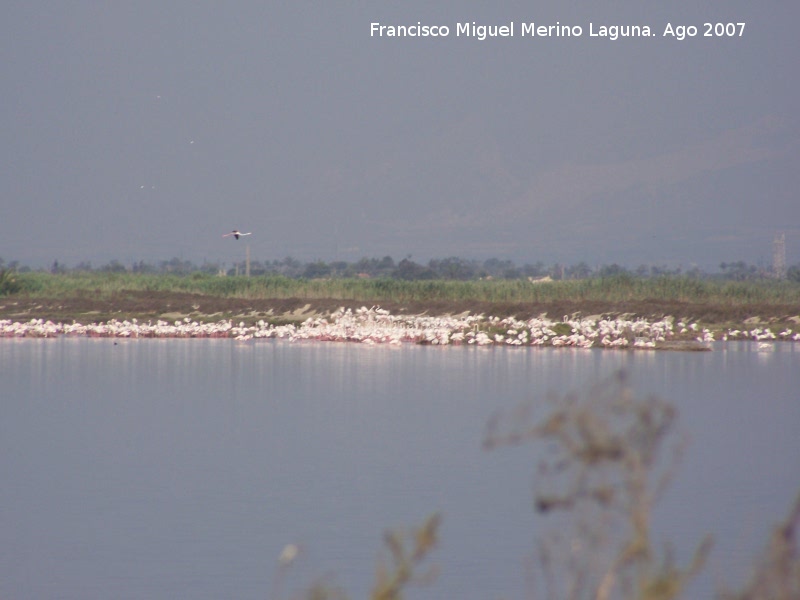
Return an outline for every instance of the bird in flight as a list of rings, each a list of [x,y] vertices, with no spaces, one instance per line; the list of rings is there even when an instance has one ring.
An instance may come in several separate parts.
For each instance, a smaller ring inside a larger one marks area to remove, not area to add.
[[[237,230],[234,230],[231,232],[223,235],[222,237],[234,236],[237,240],[241,237],[239,236],[244,236],[251,235],[251,232],[245,233],[243,233]]]

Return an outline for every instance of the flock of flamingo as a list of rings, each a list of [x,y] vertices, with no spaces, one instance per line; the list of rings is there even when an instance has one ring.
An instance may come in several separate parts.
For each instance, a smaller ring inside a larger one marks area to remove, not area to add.
[[[717,340],[750,340],[766,344],[776,341],[800,341],[800,334],[788,328],[777,334],[765,327],[748,330],[728,330],[717,335],[695,323],[679,321],[669,317],[656,321],[601,318],[564,318],[560,321],[541,317],[525,320],[468,314],[459,316],[394,315],[379,307],[363,307],[356,310],[341,308],[328,318],[310,317],[300,324],[275,325],[261,320],[252,324],[223,320],[209,323],[195,321],[188,317],[171,322],[162,320],[143,322],[134,319],[85,324],[75,323],[67,324],[35,319],[25,322],[0,320],[0,337],[39,337],[75,336],[125,338],[229,338],[243,342],[259,339],[307,340],[399,345],[405,343],[440,345],[460,344],[477,345],[655,349],[666,342],[684,340],[706,344]]]

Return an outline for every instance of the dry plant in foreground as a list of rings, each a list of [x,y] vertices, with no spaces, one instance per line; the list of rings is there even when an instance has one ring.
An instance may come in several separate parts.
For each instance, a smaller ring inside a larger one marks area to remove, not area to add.
[[[756,566],[748,584],[740,593],[721,593],[722,600],[797,600],[800,596],[800,549],[798,545],[798,535],[800,535],[800,496],[798,496],[787,518],[775,528],[763,557]]]
[[[674,406],[656,397],[636,398],[623,372],[619,372],[592,389],[584,397],[574,394],[550,397],[549,402],[539,405],[527,404],[514,411],[495,414],[489,422],[484,443],[486,449],[535,441],[544,445],[536,476],[535,507],[538,512],[551,518],[556,527],[540,541],[538,561],[542,574],[541,591],[550,599],[586,599],[634,598],[641,600],[666,600],[679,597],[688,582],[701,568],[712,544],[709,536],[700,543],[690,564],[682,568],[675,566],[669,548],[659,555],[652,546],[651,519],[653,506],[671,478],[684,441],[670,436],[677,416]],[[665,451],[671,451],[668,459],[660,458]]]
[[[404,590],[410,585],[424,585],[432,583],[437,574],[437,569],[432,566],[426,567],[424,571],[420,572],[438,542],[438,531],[442,516],[437,513],[429,517],[421,526],[409,532],[398,529],[385,531],[384,540],[389,552],[390,561],[380,560],[376,573],[376,580],[370,595],[370,600],[402,600]],[[320,578],[301,596],[305,600],[347,600],[348,595],[329,578]],[[281,569],[287,569],[290,565],[291,561],[279,561]],[[280,593],[274,594],[272,598],[280,598]]]
[[[689,565],[676,566],[669,546],[658,552],[654,546],[651,523],[653,508],[674,474],[685,440],[674,432],[677,416],[674,406],[656,397],[636,398],[622,370],[583,394],[550,395],[545,402],[524,404],[512,411],[498,412],[490,419],[484,440],[485,449],[535,442],[542,447],[535,480],[534,507],[553,526],[539,541],[536,572],[542,576],[532,584],[532,596],[552,600],[670,600],[682,597],[689,581],[701,570],[712,546],[708,535],[698,544]],[[370,600],[401,600],[409,586],[432,583],[437,569],[425,565],[437,543],[441,515],[434,514],[415,530],[389,530],[383,535],[388,554],[379,562]],[[797,544],[800,525],[800,496],[787,517],[774,531],[769,545],[745,588],[738,593],[722,592],[719,600],[800,600],[800,551]],[[347,595],[329,579],[319,579],[301,595],[304,600],[347,600]],[[279,576],[283,576],[300,550],[292,544],[281,552]]]
[[[376,578],[376,582],[371,595],[372,600],[401,600],[403,589],[410,584],[427,584],[432,582],[438,572],[433,566],[420,574],[418,570],[438,543],[438,529],[441,519],[438,513],[428,518],[424,524],[415,531],[411,537],[411,547],[407,548],[406,539],[402,531],[394,530],[385,532],[384,540],[390,552],[391,558],[391,564],[381,561],[378,567]]]

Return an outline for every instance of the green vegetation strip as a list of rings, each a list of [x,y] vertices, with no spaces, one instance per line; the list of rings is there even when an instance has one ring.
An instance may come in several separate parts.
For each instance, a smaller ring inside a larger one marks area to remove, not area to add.
[[[166,274],[92,273],[53,274],[37,272],[15,274],[15,292],[29,297],[46,299],[90,295],[101,298],[125,291],[182,292],[229,298],[258,299],[334,299],[364,302],[403,302],[466,301],[502,303],[592,302],[659,301],[703,303],[737,306],[756,304],[795,305],[800,309],[800,283],[772,280],[742,282],[703,280],[678,276],[643,278],[626,275],[575,280],[534,283],[523,280],[485,280],[463,281],[440,280],[410,281],[391,279],[363,279],[347,278],[325,279],[295,279],[282,276],[241,277],[221,277],[200,273],[183,276]]]

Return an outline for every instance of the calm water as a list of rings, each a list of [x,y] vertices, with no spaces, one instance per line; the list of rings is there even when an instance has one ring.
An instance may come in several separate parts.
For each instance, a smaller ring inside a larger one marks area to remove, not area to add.
[[[417,524],[434,511],[443,512],[442,542],[434,557],[442,572],[433,588],[413,590],[410,598],[525,598],[526,571],[542,521],[531,509],[534,445],[483,452],[481,442],[487,419],[497,409],[556,392],[579,390],[623,367],[641,394],[655,393],[675,403],[691,442],[677,476],[655,515],[659,536],[672,541],[682,558],[706,531],[716,534],[716,549],[694,592],[707,596],[717,582],[740,583],[751,556],[762,547],[771,526],[786,513],[800,486],[800,346],[785,344],[770,353],[757,352],[753,344],[718,345],[712,353],[663,353],[455,347],[368,347],[352,344],[265,342],[240,344],[227,340],[153,340],[63,339],[50,340],[0,339],[0,598],[215,598],[260,599],[290,595],[323,575],[346,589],[352,598],[367,597],[385,527]],[[277,575],[277,557],[288,542],[301,544],[302,553],[285,578]]]

